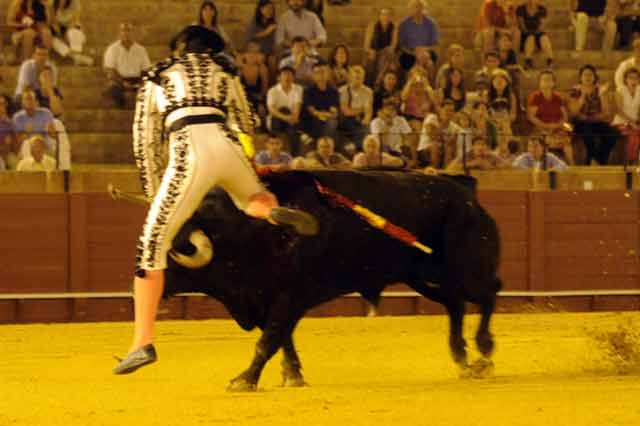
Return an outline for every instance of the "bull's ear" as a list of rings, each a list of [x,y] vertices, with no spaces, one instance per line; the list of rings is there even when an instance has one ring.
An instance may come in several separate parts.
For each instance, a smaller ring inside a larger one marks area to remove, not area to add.
[[[198,229],[192,231],[189,237],[189,241],[196,249],[195,253],[191,255],[183,254],[173,249],[169,252],[169,255],[175,262],[184,267],[192,269],[202,268],[210,263],[213,257],[213,247],[211,241],[202,230]]]

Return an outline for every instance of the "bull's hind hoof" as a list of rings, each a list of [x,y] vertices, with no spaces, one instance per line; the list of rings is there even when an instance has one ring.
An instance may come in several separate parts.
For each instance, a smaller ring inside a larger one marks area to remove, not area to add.
[[[282,387],[290,387],[295,388],[300,387],[304,387],[308,386],[308,382],[307,384],[302,376],[297,376],[299,377],[283,377]]]
[[[480,358],[472,364],[471,363],[470,370],[473,378],[479,379],[483,379],[488,378],[493,376],[494,370],[494,364],[492,360],[488,358]]]
[[[255,392],[257,388],[257,384],[249,382],[248,380],[241,376],[240,377],[233,379],[228,385],[226,390],[229,392]]]

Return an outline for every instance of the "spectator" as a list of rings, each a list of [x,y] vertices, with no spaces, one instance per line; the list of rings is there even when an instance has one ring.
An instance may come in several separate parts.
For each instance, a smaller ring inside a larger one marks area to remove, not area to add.
[[[486,139],[479,137],[473,138],[470,150],[456,157],[447,167],[447,172],[459,172],[469,170],[481,170],[485,171],[503,168],[507,166],[501,158],[496,154],[489,150]]]
[[[448,58],[447,62],[440,67],[436,76],[435,83],[436,81],[435,88],[443,88],[445,84],[446,73],[449,68],[457,68],[461,70],[465,70],[464,59],[464,49],[461,45],[453,43],[449,46],[447,52]]]
[[[54,50],[64,58],[70,57],[76,65],[80,65],[93,66],[94,60],[92,57],[82,54],[83,47],[86,41],[86,36],[81,29],[80,20],[81,5],[80,0],[53,0],[51,19],[51,29],[53,37],[52,46]]]
[[[616,88],[620,88],[624,86],[624,81],[623,77],[626,71],[631,68],[635,68],[640,69],[640,39],[636,39],[633,43],[633,55],[619,64],[615,72],[615,82]]]
[[[587,31],[590,23],[595,23],[599,29],[604,30],[604,36],[602,46],[602,50],[609,51],[613,48],[616,32],[615,15],[612,15],[610,10],[607,10],[607,4],[609,0],[570,0],[570,8],[571,20],[575,30],[575,49],[577,54],[573,55],[577,58],[584,49],[586,43]]]
[[[304,120],[303,124],[306,131],[315,139],[324,136],[335,138],[338,120],[337,121],[340,102],[339,92],[328,84],[328,73],[326,63],[318,63],[313,66],[313,85],[304,89],[303,96],[303,113]]]
[[[493,73],[497,69],[501,69],[499,68],[500,62],[500,57],[497,51],[489,51],[484,54],[484,64],[482,68],[476,72],[475,76],[475,80],[476,90],[484,88],[488,90]]]
[[[544,31],[544,22],[547,16],[547,9],[537,0],[528,0],[524,3],[516,8],[516,15],[518,19],[518,25],[522,35],[520,50],[523,50],[525,55],[525,69],[529,69],[533,68],[532,56],[535,48],[542,51],[546,58],[546,63],[547,67],[551,67],[553,63],[553,54],[550,39]]]
[[[223,27],[219,23],[219,15],[218,10],[214,2],[210,0],[204,0],[201,4],[198,15],[198,25],[202,26],[219,34],[225,42],[225,51],[233,54],[236,51],[233,43],[233,39],[229,37]]]
[[[49,66],[45,66],[40,73],[39,78],[39,87],[34,90],[38,103],[41,107],[49,109],[56,118],[64,114],[64,108],[62,102],[63,98],[58,88],[54,84],[53,70]]]
[[[376,136],[372,135],[368,135],[363,141],[363,152],[356,154],[353,160],[353,168],[361,168],[378,167],[380,166],[400,168],[404,166],[404,162],[402,158],[390,154],[382,151],[380,147],[380,142]]]
[[[343,44],[337,44],[331,52],[329,58],[329,63],[331,75],[330,76],[330,82],[334,87],[339,89],[342,86],[348,83],[349,79],[350,56],[349,51],[347,46]]]
[[[323,0],[305,0],[304,8],[309,11],[315,13],[318,18],[324,27],[325,22],[323,15],[324,9],[324,5]]]
[[[311,84],[313,80],[313,67],[318,61],[317,59],[309,54],[309,48],[307,40],[301,36],[293,38],[290,56],[287,57],[281,60],[280,64],[280,68],[285,67],[289,67],[295,70],[296,83],[306,86]]]
[[[451,68],[451,67],[446,70],[445,75],[444,86],[435,92],[435,102],[438,107],[441,106],[444,100],[450,100],[453,102],[456,112],[460,111],[465,108],[466,102],[466,90],[465,88],[463,71],[457,68]]]
[[[387,151],[396,155],[402,155],[405,157],[415,159],[416,146],[415,137],[410,126],[404,117],[398,115],[398,104],[392,99],[386,99],[376,118],[371,122],[370,129],[371,134],[376,136],[381,143],[383,151]]]
[[[25,157],[17,163],[16,170],[20,172],[29,172],[52,171],[56,170],[56,160],[45,153],[46,149],[44,140],[42,136],[36,135],[33,136],[27,141],[30,148],[30,155]]]
[[[54,151],[54,139],[45,136],[49,135],[55,135],[55,128],[53,122],[54,118],[51,112],[47,109],[38,106],[36,96],[33,90],[27,88],[22,95],[22,109],[14,114],[13,119],[13,123],[17,136],[17,141],[20,148],[18,156],[19,160],[29,155],[30,149],[29,145],[24,141],[32,135],[42,135],[50,153]]]
[[[536,133],[547,136],[553,135],[553,142],[562,142],[561,148],[564,153],[564,157],[569,164],[573,164],[574,160],[573,149],[569,135],[567,132],[568,112],[564,101],[562,95],[554,90],[555,82],[555,75],[551,70],[541,71],[539,78],[539,90],[531,93],[527,103],[527,115],[528,119],[535,127]],[[552,144],[556,147],[556,143]]]
[[[259,0],[257,4],[254,16],[249,22],[247,29],[247,41],[255,41],[259,44],[261,53],[265,55],[267,64],[271,72],[275,74],[277,64],[275,36],[277,28],[275,6],[272,0]]]
[[[282,141],[277,136],[272,134],[269,137],[266,143],[266,150],[261,151],[256,155],[255,160],[258,172],[262,173],[269,172],[275,172],[288,169],[292,158],[288,153],[282,151],[283,145]]]
[[[640,78],[640,71],[636,68],[628,68],[623,75],[624,85],[616,90],[615,97],[617,112],[612,123],[627,139],[626,148],[626,160],[635,163],[638,161],[638,153],[640,146],[640,126],[639,122],[640,104],[640,89],[638,86]]]
[[[462,142],[459,136],[462,129],[454,122],[455,112],[453,102],[447,100],[443,104],[438,114],[431,114],[425,119],[419,141],[418,148],[418,157],[421,165],[428,164],[437,168],[444,168],[456,155]]]
[[[519,155],[520,147],[520,143],[518,139],[511,137],[507,138],[501,138],[498,147],[494,152],[503,162],[505,164],[510,167]]]
[[[276,45],[281,48],[285,49],[290,47],[292,42],[295,37],[304,37],[309,43],[315,55],[316,49],[326,43],[327,38],[325,30],[320,20],[315,13],[309,11],[304,8],[305,0],[287,0],[289,10],[282,15],[278,21],[276,33]]]
[[[105,93],[112,98],[118,107],[124,108],[126,103],[125,92],[135,92],[141,84],[141,76],[143,71],[151,65],[146,49],[142,46],[134,41],[133,36],[133,26],[128,23],[120,24],[119,40],[111,44],[106,50],[104,56],[103,65],[109,82]]]
[[[0,158],[5,167],[4,170],[13,170],[17,164],[18,161],[17,156],[16,135],[13,123],[9,115],[8,107],[10,102],[8,96],[1,95],[0,98]]]
[[[389,62],[394,56],[393,48],[394,42],[393,38],[395,34],[395,25],[393,21],[393,12],[391,8],[383,7],[380,10],[376,21],[369,23],[365,33],[364,48],[366,55],[365,61],[367,73],[367,81],[371,84],[377,80],[377,76],[384,67],[385,63]]]
[[[613,6],[613,11],[615,14],[616,26],[618,34],[618,49],[624,49],[628,48],[634,34],[640,32],[640,3],[636,0],[611,0],[607,4],[607,6]]]
[[[425,14],[425,10],[426,6],[424,0],[409,0],[410,15],[406,18],[398,25],[397,34],[394,39],[401,53],[401,63],[404,69],[410,69],[418,62],[423,63],[428,62],[431,67],[427,70],[432,70],[437,61],[438,55],[436,51],[440,40],[439,29],[437,23],[431,18]]]
[[[473,135],[485,138],[491,150],[496,149],[498,144],[497,129],[494,123],[489,120],[488,104],[483,101],[477,101],[473,104],[471,118]]]
[[[488,104],[491,117],[496,121],[502,121],[510,125],[517,119],[518,104],[514,92],[512,88],[511,79],[508,73],[502,69],[498,69],[493,72],[490,82],[488,94]]]
[[[43,0],[12,0],[8,10],[7,19],[7,26],[13,30],[12,39],[15,46],[21,45],[21,51],[20,60],[23,61],[32,56],[34,47],[38,38],[43,46],[47,48],[51,48],[52,42],[52,37],[50,29],[51,11],[47,1]]]
[[[598,76],[595,68],[591,65],[584,65],[579,72],[579,84],[573,87],[569,95],[568,107],[574,129],[574,134],[582,140],[587,150],[586,164],[590,165],[593,159],[601,165],[606,165],[611,151],[616,144],[619,134],[615,128],[611,127],[607,121],[611,108],[608,97],[608,82],[598,88]]]
[[[349,68],[349,83],[343,86],[339,89],[340,101],[340,113],[339,128],[343,137],[347,140],[353,143],[359,148],[365,135],[366,135],[373,116],[373,93],[371,89],[364,85],[365,71],[362,66],[357,65]]]
[[[496,50],[496,43],[499,33],[504,32],[510,32],[516,46],[520,44],[520,35],[514,9],[508,0],[485,0],[481,7],[480,12],[475,24],[476,34],[474,45],[486,52]]]
[[[53,75],[53,85],[56,86],[57,78],[57,68],[49,59],[49,49],[43,46],[37,46],[34,51],[32,59],[24,61],[20,67],[18,74],[18,81],[16,86],[15,95],[16,101],[19,101],[23,91],[28,88],[35,89],[41,89],[39,78],[40,74],[45,67],[51,68]]]
[[[333,138],[329,137],[320,137],[317,141],[317,149],[311,152],[307,155],[305,163],[306,167],[317,168],[336,168],[343,169],[352,167],[351,161],[339,153],[335,152],[335,144]]]
[[[267,121],[268,128],[272,133],[279,134],[285,134],[287,137],[291,153],[296,156],[301,154],[300,140],[298,134],[303,95],[303,87],[294,83],[294,70],[288,66],[280,69],[278,78],[279,83],[270,89],[267,94],[267,106],[269,114]]]
[[[529,138],[528,147],[528,152],[524,153],[517,157],[512,166],[517,169],[543,169],[561,171],[565,171],[568,167],[566,163],[565,163],[552,153],[548,152],[545,153],[545,145],[542,138],[535,136]],[[544,160],[545,165],[542,164]]]
[[[261,117],[267,116],[264,108],[266,96],[269,87],[269,73],[266,65],[264,56],[260,51],[260,47],[258,43],[254,41],[250,41],[246,47],[246,52],[240,58],[240,63],[239,72],[241,80],[244,85],[248,100]]]
[[[373,115],[376,116],[382,107],[385,100],[391,98],[396,102],[399,107],[401,102],[399,89],[397,88],[398,82],[397,74],[391,71],[387,71],[384,75],[380,84],[378,84],[373,96]]]
[[[435,110],[433,90],[429,84],[426,71],[419,67],[414,67],[409,73],[407,81],[401,93],[402,111],[414,131],[419,134],[423,122],[427,115]]]

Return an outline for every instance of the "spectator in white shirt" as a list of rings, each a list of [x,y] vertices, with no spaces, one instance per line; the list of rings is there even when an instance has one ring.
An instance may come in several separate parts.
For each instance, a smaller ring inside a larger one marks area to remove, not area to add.
[[[309,11],[304,8],[304,0],[288,0],[289,11],[283,13],[277,23],[276,38],[276,45],[284,49],[289,48],[294,38],[300,36],[305,38],[309,42],[314,54],[316,48],[326,43],[327,39],[326,31],[317,15]]]
[[[640,69],[640,39],[635,39],[632,45],[633,47],[633,56],[621,62],[617,68],[614,77],[616,88],[619,89],[625,86],[624,81],[624,75],[627,70],[631,68],[635,68]]]
[[[141,76],[143,71],[151,65],[149,57],[145,48],[133,40],[133,26],[128,23],[122,23],[120,26],[119,40],[111,44],[105,52],[103,64],[109,81],[106,94],[112,98],[118,107],[124,108],[126,103],[125,96],[125,92],[135,92],[141,84]]]
[[[278,84],[269,89],[267,96],[267,106],[269,114],[267,120],[268,129],[273,133],[278,134],[286,134],[291,152],[293,156],[301,155],[301,150],[298,133],[299,129],[300,114],[302,105],[303,90],[301,86],[294,83],[294,77],[295,71],[290,67],[284,67],[279,70]]]
[[[41,136],[37,135],[32,137],[29,141],[31,152],[31,156],[23,158],[17,165],[17,171],[33,172],[44,171],[52,171],[56,169],[56,163],[55,159],[45,153],[45,145],[44,140]]]
[[[401,154],[409,159],[414,157],[410,154],[415,150],[415,143],[416,137],[412,134],[412,130],[406,119],[398,114],[398,104],[394,98],[383,100],[383,104],[378,114],[378,117],[372,120],[370,127],[371,134],[375,135],[381,143],[383,151],[387,151],[395,155]]]
[[[375,135],[367,135],[363,141],[363,151],[355,155],[353,161],[353,167],[358,168],[378,167],[382,166],[402,168],[405,164],[402,158],[381,151],[380,142]]]

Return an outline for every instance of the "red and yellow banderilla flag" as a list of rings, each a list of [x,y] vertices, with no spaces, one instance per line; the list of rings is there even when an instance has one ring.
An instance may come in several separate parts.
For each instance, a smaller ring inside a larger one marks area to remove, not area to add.
[[[319,192],[343,206],[352,210],[372,226],[377,229],[381,230],[388,235],[410,246],[412,246],[428,254],[434,253],[432,249],[418,241],[417,237],[405,229],[392,223],[383,217],[358,204],[346,197],[333,191],[316,181],[316,185]]]

